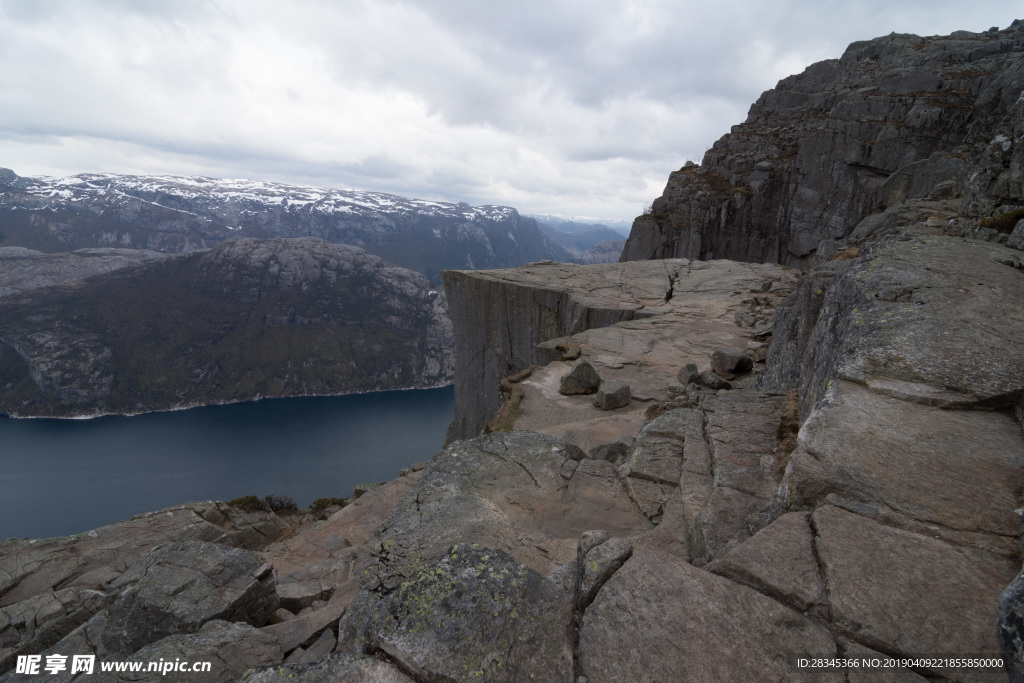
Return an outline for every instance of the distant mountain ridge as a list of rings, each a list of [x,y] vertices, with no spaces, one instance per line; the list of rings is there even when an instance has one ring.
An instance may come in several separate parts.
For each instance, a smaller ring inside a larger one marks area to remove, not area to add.
[[[195,177],[82,174],[61,178],[23,177],[8,169],[0,169],[0,233],[3,246],[20,246],[50,253],[97,247],[141,248],[168,253],[181,253],[214,246],[233,237],[319,237],[335,243],[358,246],[397,265],[422,273],[437,283],[440,271],[447,268],[502,268],[544,259],[569,260],[569,253],[543,236],[534,219],[523,217],[513,207],[488,205],[477,206],[408,198],[386,193],[301,186],[250,180]]]
[[[579,216],[569,216],[557,214],[525,214],[525,215],[558,231],[571,233],[600,228],[610,229],[621,237],[628,237],[632,224],[632,220],[607,219]]]

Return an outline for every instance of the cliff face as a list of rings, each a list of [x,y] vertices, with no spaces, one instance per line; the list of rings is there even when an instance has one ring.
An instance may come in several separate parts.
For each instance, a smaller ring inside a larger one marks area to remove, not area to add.
[[[4,380],[0,409],[7,414],[63,416],[138,412],[277,396],[332,394],[441,385],[452,376],[451,330],[443,297],[419,274],[391,265],[356,248],[309,238],[289,240],[232,240],[215,249],[181,256],[127,259],[121,254],[85,252],[52,256],[6,248],[0,256],[5,272],[25,275],[0,304],[0,371]],[[73,268],[92,278],[62,279],[63,286],[49,286],[54,267],[64,275]]]
[[[711,337],[708,325],[718,325],[718,339],[731,337],[735,313],[752,309],[751,291],[771,300],[781,301],[780,292],[788,292],[794,275],[776,267],[719,262],[695,264],[682,259],[665,261],[583,266],[551,263],[537,264],[517,269],[486,271],[446,271],[444,279],[454,329],[456,406],[455,419],[448,433],[448,441],[478,436],[502,403],[498,390],[500,379],[559,356],[553,345],[563,338],[614,325],[607,340],[596,334],[581,341],[608,356],[607,365],[624,364],[639,368],[659,368],[664,357],[694,352],[672,346],[673,335],[681,340],[687,329],[691,330],[690,341],[695,344],[694,330]],[[628,328],[647,338],[632,355],[621,347],[623,321],[634,321]],[[664,340],[668,348],[661,348],[654,340]],[[673,376],[678,367],[663,372]]]
[[[947,180],[953,181],[939,191],[963,196],[963,214],[981,217],[1020,196],[1021,170],[1013,124],[1007,119],[1024,88],[1024,22],[1017,21],[1009,29],[976,34],[961,31],[945,37],[890,36],[852,44],[840,59],[818,62],[763,94],[751,108],[747,120],[715,143],[699,166],[689,165],[671,174],[663,195],[654,200],[651,213],[637,218],[621,260],[685,257],[810,265],[816,253],[827,256],[834,242],[848,237],[864,217],[908,198],[920,197]],[[967,168],[982,170],[973,177]]]

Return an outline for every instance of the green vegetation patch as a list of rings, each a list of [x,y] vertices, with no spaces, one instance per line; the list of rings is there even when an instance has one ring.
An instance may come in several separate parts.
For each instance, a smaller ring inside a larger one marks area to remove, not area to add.
[[[268,510],[266,503],[261,499],[254,495],[248,495],[228,501],[228,505],[232,506],[245,512],[259,512]]]
[[[314,500],[310,508],[312,511],[319,511],[335,505],[343,507],[349,502],[347,498],[328,497],[326,498],[321,498]]]

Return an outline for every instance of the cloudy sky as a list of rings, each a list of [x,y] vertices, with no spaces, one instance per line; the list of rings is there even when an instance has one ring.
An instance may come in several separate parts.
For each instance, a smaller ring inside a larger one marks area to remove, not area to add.
[[[0,0],[0,165],[23,175],[66,175],[83,172],[156,173],[254,178],[309,185],[360,188],[442,200],[513,205],[524,212],[629,219],[662,190],[669,172],[702,155],[733,124],[742,121],[751,102],[780,79],[822,59],[839,57],[848,43],[897,31],[930,35],[1007,26],[1023,8],[1005,0],[862,0],[854,3],[825,0],[675,0],[519,0],[501,3],[478,0],[391,1],[167,0]]]

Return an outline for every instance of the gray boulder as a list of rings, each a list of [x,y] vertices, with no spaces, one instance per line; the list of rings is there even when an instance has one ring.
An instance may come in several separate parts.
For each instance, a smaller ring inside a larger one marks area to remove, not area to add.
[[[700,374],[698,380],[700,384],[712,390],[731,389],[732,385],[728,381],[711,371],[705,371]]]
[[[605,410],[611,410],[629,405],[631,399],[630,386],[627,382],[619,380],[608,380],[601,384],[594,399],[593,404],[600,409]]]
[[[723,377],[727,378],[747,372],[751,370],[753,366],[753,361],[742,348],[735,347],[723,347],[715,350],[712,355],[711,362],[712,370]]]
[[[103,633],[104,644],[112,651],[128,654],[169,635],[194,633],[210,620],[244,621],[259,627],[268,622],[278,605],[272,569],[259,555],[251,552],[198,541],[185,541],[158,546],[145,555],[110,585],[111,593],[116,596],[108,609],[109,621]]]
[[[677,377],[679,383],[684,386],[697,382],[700,375],[700,372],[697,365],[693,363],[688,363],[678,372]]]
[[[563,377],[560,384],[559,392],[564,395],[594,394],[601,384],[601,380],[597,372],[587,359],[581,358],[574,362],[568,374]]]

